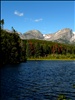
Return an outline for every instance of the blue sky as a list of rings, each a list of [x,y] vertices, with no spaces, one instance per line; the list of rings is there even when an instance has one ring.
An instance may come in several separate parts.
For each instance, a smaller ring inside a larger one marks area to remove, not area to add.
[[[25,33],[27,31],[31,30],[36,29],[42,32],[43,34],[52,33],[64,28],[71,28],[75,33],[75,10],[74,12],[75,6],[75,1],[1,1],[1,19],[5,19],[3,20],[5,21],[4,28],[7,29],[11,30],[12,25],[16,31],[17,30],[18,32]]]

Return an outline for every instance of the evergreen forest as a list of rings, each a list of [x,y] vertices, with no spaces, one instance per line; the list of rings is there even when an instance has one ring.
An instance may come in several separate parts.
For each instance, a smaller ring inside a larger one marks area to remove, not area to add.
[[[17,33],[13,27],[12,28],[12,32],[10,33],[5,30],[4,29],[4,21],[3,18],[0,22],[0,63],[1,61],[0,66],[8,64],[15,64],[19,63],[24,62],[28,59],[28,60],[31,59],[31,60],[34,59],[34,60],[37,59],[71,59],[75,60],[75,45],[73,44],[74,45],[70,44],[66,44],[54,42],[42,40],[38,40],[34,39],[24,40],[20,39],[19,35]]]

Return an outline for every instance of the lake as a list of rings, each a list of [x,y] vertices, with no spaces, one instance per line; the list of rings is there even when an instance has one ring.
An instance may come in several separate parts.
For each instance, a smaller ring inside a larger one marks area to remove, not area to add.
[[[22,63],[17,65],[8,65],[0,70],[1,72],[1,87],[0,100],[57,100],[59,94],[63,94],[68,98],[71,100],[75,100],[75,87],[74,89],[73,84],[75,84],[75,61],[44,61],[38,60],[40,61],[27,61],[26,63]]]

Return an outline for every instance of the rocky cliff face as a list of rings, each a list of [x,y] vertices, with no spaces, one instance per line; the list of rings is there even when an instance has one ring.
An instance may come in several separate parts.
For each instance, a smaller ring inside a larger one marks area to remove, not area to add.
[[[48,34],[44,36],[44,39],[47,40],[51,41],[55,41],[63,43],[69,43],[71,38],[72,38],[74,34],[73,33],[71,29],[67,28],[60,30],[56,32],[53,34]]]
[[[75,32],[70,40],[71,43],[75,43]]]
[[[61,43],[75,43],[75,33],[73,33],[71,29],[67,28],[66,28],[64,29],[63,29],[51,34],[43,34],[38,30],[31,30],[23,34],[19,32],[16,33],[20,36],[21,39],[38,39],[50,41],[53,41]],[[7,31],[10,33],[12,31],[6,30]]]
[[[64,28],[66,29],[63,29],[51,34],[42,34],[40,31],[36,30],[32,30],[27,32],[22,35],[21,33],[20,35],[21,39],[40,39],[49,41],[53,41],[61,43],[75,43],[75,35],[72,31],[72,30],[68,28]]]
[[[27,39],[43,39],[44,38],[42,33],[40,31],[36,30],[31,30],[23,34],[26,40]]]

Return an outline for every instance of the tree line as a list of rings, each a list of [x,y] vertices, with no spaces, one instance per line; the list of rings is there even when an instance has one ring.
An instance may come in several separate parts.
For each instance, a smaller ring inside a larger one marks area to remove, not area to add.
[[[25,43],[24,45],[22,41],[19,37],[18,34],[17,34],[13,32],[9,33],[6,31],[2,29],[0,29],[0,43],[1,41],[0,46],[0,63],[1,61],[0,66],[8,64],[14,64],[19,63],[23,61],[26,61],[26,57],[25,46],[26,48]]]
[[[31,40],[26,40],[27,44],[26,42],[26,54],[27,58],[34,57],[34,58],[43,57],[47,57],[49,55],[54,54],[52,55],[58,54],[59,56],[59,54],[67,56],[66,55],[68,54],[75,55],[75,45],[65,44],[58,43],[49,41],[40,40],[30,39]]]
[[[0,22],[0,63],[1,61],[0,66],[8,64],[14,64],[22,62],[27,60],[27,58],[33,58],[31,57],[35,58],[46,57],[50,55],[56,55],[54,54],[60,55],[64,55],[66,56],[68,54],[73,55],[74,60],[75,58],[75,45],[65,44],[58,43],[49,41],[41,40],[30,39],[28,40],[21,40],[18,34],[14,28],[12,26],[12,31],[10,33],[3,29],[4,22],[3,18]]]

